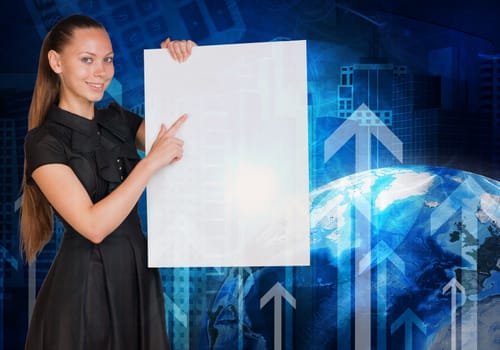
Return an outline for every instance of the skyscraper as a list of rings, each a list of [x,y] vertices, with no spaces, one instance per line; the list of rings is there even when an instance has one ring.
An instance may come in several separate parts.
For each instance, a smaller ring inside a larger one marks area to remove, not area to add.
[[[406,164],[437,164],[438,146],[438,129],[440,101],[440,78],[435,76],[422,75],[409,72],[404,77],[396,75],[393,93],[393,130],[403,142],[404,159]]]
[[[500,55],[481,55],[480,68],[479,72],[480,76],[480,106],[481,112],[485,113],[492,118],[492,151],[492,176],[496,179],[500,179]]]
[[[395,76],[406,75],[406,67],[389,64],[380,64],[355,64],[341,67],[341,72],[340,83],[338,87],[338,117],[347,119],[360,105],[364,104],[387,126],[391,126],[393,121],[392,102]]]

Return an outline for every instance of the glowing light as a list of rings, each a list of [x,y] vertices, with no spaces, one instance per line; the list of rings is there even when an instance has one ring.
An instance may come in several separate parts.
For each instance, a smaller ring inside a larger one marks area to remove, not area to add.
[[[235,174],[231,176],[228,182],[226,195],[239,210],[240,215],[249,216],[259,215],[265,208],[269,208],[268,203],[278,199],[279,191],[279,183],[274,169],[270,166],[245,163],[240,166]]]

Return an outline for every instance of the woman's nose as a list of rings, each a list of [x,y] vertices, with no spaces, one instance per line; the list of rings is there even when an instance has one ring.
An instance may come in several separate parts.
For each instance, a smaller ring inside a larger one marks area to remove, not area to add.
[[[105,72],[104,62],[100,62],[96,61],[94,65],[94,75],[100,77],[104,76]]]

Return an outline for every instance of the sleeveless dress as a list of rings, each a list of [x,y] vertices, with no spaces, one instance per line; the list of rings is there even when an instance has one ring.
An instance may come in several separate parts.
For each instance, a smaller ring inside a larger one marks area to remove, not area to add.
[[[94,244],[78,233],[61,218],[65,231],[59,250],[38,293],[29,327],[25,346],[25,350],[137,350],[159,350],[170,349],[166,331],[163,292],[159,271],[147,267],[147,247],[136,205],[122,224],[99,244]],[[135,148],[135,135],[143,118],[111,103],[107,108],[96,110],[94,119],[89,120],[53,106],[41,126],[30,131],[25,140],[26,173],[27,185],[36,186],[31,176],[32,172],[41,165],[56,163],[68,165],[78,177],[94,203],[100,200],[115,189],[124,180],[140,159]]]

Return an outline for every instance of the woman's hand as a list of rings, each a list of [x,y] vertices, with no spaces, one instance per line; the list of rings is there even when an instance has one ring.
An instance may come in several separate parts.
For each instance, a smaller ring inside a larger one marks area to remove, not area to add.
[[[161,125],[160,130],[147,155],[145,158],[151,163],[154,169],[158,170],[163,167],[175,162],[181,159],[183,155],[183,148],[184,142],[175,136],[178,130],[188,117],[185,113],[175,121],[169,129],[163,124]]]
[[[192,52],[193,47],[198,46],[193,41],[189,40],[176,40],[172,41],[168,37],[165,41],[161,42],[160,47],[168,49],[169,52],[173,59],[181,63],[186,61],[190,56]]]
[[[187,116],[183,115],[168,129],[163,125],[147,156],[141,160],[120,185],[108,195],[96,203],[93,202],[79,179],[68,165],[58,163],[42,165],[33,171],[32,177],[55,211],[78,232],[92,242],[98,244],[120,225],[137,203],[149,180],[159,169],[182,158],[183,154],[183,141],[175,136],[178,129],[185,121]]]

